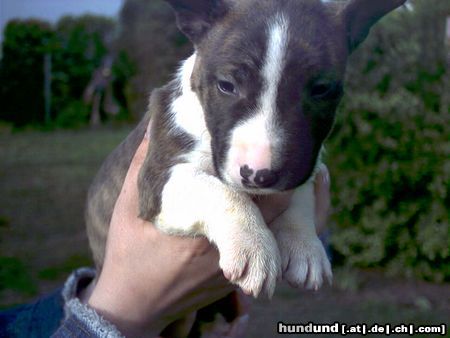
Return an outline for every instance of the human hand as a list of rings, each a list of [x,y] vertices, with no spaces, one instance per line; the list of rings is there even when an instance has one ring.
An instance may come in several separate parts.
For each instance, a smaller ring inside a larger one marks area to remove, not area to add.
[[[104,264],[96,285],[87,303],[107,319],[116,325],[122,333],[128,336],[155,337],[168,324],[181,317],[224,296],[234,289],[223,277],[218,265],[218,251],[204,238],[195,238],[170,236],[159,231],[150,223],[139,218],[137,179],[140,168],[146,156],[149,140],[145,137],[135,155],[129,169],[113,213],[109,231]]]

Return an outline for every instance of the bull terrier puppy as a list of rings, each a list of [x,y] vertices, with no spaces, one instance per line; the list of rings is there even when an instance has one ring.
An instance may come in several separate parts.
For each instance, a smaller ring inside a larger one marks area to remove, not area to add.
[[[151,144],[139,177],[140,217],[154,223],[160,230],[170,234],[207,237],[219,250],[221,267],[226,278],[256,298],[261,292],[272,296],[278,278],[282,277],[292,285],[316,289],[327,279],[332,279],[331,267],[323,246],[317,236],[314,221],[314,177],[319,165],[324,142],[333,125],[336,108],[343,94],[342,84],[348,56],[367,36],[372,25],[389,12],[403,4],[406,0],[352,0],[345,2],[310,0],[168,0],[175,12],[179,28],[195,45],[195,53],[183,62],[174,80],[151,94],[148,112],[133,132],[108,158],[101,168],[89,192],[86,215],[88,236],[97,267],[101,269],[111,215],[131,160],[149,125]],[[256,195],[273,194],[287,190],[295,190],[289,208],[275,220],[270,231],[252,198]]]

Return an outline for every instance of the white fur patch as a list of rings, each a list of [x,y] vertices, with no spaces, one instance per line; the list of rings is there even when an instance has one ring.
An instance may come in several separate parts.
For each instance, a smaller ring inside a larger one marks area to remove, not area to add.
[[[186,154],[182,155],[183,160],[196,165],[198,169],[210,174],[214,172],[210,145],[211,141],[211,137],[207,129],[203,109],[196,93],[191,88],[191,78],[195,63],[196,57],[195,53],[183,62],[177,74],[177,78],[180,84],[181,95],[177,97],[172,101],[170,109],[173,120],[173,125],[171,132],[176,134],[182,132],[184,132],[191,136],[196,142],[193,150]]]
[[[192,56],[185,60],[179,70],[177,77],[180,83],[182,95],[179,96],[173,100],[170,109],[174,119],[175,128],[173,132],[181,130],[187,133],[197,140],[201,138],[203,133],[207,131],[205,122],[203,109],[197,95],[191,88],[191,78],[196,58],[195,52]]]
[[[268,47],[263,68],[262,71],[265,84],[264,85],[265,90],[262,93],[260,100],[260,105],[258,108],[261,114],[265,116],[266,126],[269,136],[271,137],[276,135],[276,131],[274,127],[276,127],[276,120],[275,116],[277,108],[276,105],[276,100],[278,92],[278,88],[285,64],[285,58],[289,40],[289,24],[286,18],[281,14],[277,14],[273,20],[269,25],[269,34]]]

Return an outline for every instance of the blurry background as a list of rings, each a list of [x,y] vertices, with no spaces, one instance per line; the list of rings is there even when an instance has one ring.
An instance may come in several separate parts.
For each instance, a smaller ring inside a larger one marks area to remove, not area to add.
[[[337,124],[327,144],[327,160],[332,178],[333,213],[330,224],[335,281],[333,286],[314,293],[295,290],[281,286],[272,302],[258,301],[255,306],[249,336],[273,337],[277,322],[308,322],[449,323],[450,313],[450,39],[450,2],[445,0],[410,0],[407,5],[385,18],[373,29],[369,38],[350,59],[346,87],[346,95],[339,109]],[[83,212],[86,190],[102,160],[126,135],[145,110],[150,90],[167,82],[179,61],[193,52],[186,38],[177,31],[171,9],[162,0],[98,0],[94,1],[48,0],[0,0],[0,26],[2,30],[0,64],[0,306],[5,307],[27,301],[60,285],[74,267],[92,264],[84,230]]]

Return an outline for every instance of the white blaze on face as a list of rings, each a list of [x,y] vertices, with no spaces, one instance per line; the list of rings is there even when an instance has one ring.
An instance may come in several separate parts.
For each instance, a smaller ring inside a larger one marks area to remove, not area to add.
[[[269,22],[267,30],[267,48],[261,73],[261,77],[263,81],[262,89],[255,112],[250,118],[237,124],[235,128],[231,131],[230,143],[230,147],[223,177],[229,182],[240,184],[242,178],[240,175],[240,168],[246,165],[250,167],[254,172],[250,179],[252,180],[256,171],[266,169],[272,169],[273,152],[281,147],[282,137],[282,132],[277,125],[277,108],[276,103],[278,92],[278,88],[285,65],[286,52],[289,40],[289,21],[281,14],[276,14]]]

